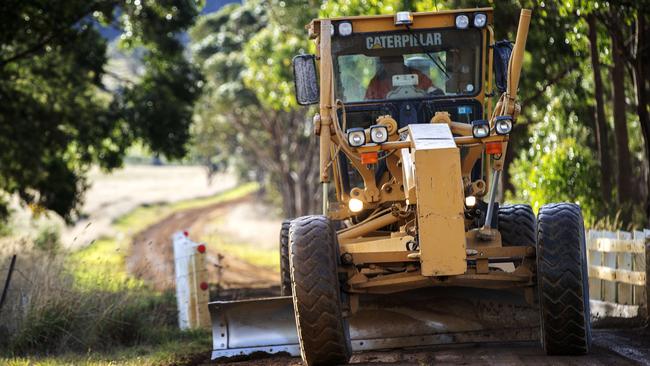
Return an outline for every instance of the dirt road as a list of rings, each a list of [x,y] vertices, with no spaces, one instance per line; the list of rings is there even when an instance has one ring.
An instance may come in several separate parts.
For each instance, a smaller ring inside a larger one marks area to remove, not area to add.
[[[113,220],[144,204],[165,203],[212,195],[236,186],[236,178],[227,174],[219,174],[213,177],[212,181],[208,182],[205,169],[199,166],[164,166],[128,165],[123,168],[107,174],[96,168],[91,171],[88,178],[90,186],[84,197],[84,203],[81,210],[86,217],[78,221],[74,226],[65,228],[62,234],[62,242],[68,249],[78,249],[85,246],[94,240],[102,236],[112,236],[116,234],[111,227]]]
[[[462,345],[430,347],[395,351],[375,352],[367,352],[353,355],[351,361],[352,365],[383,366],[466,365],[554,365],[562,366],[577,365],[611,366],[620,365],[650,365],[650,333],[637,330],[614,331],[598,330],[594,332],[594,339],[592,351],[589,355],[578,357],[572,357],[546,356],[539,345],[531,342],[508,344],[490,344],[486,345],[466,344]],[[232,360],[221,360],[211,363],[206,361],[201,365],[258,366],[302,366],[300,359],[286,356],[274,356],[240,361]]]
[[[222,234],[235,242],[252,242],[265,246],[276,245],[280,225],[279,220],[261,216],[265,212],[255,204],[259,199],[253,194],[243,198],[179,212],[166,217],[135,236],[127,262],[128,271],[158,289],[174,288],[174,267],[173,250],[170,242],[172,234],[181,230],[188,231],[192,240],[199,240],[216,222],[221,226],[227,223]],[[234,256],[222,254],[217,246],[212,243],[207,243],[207,253],[209,281],[213,285],[218,284],[219,288],[229,290],[232,295],[238,293],[232,289],[267,289],[279,284],[279,274],[272,269],[256,266]],[[236,226],[242,229],[235,230]]]

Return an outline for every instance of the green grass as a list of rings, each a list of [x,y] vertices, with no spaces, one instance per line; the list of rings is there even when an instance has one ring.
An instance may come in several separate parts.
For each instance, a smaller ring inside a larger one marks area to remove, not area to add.
[[[278,249],[267,249],[256,247],[252,245],[244,243],[238,243],[237,244],[221,242],[216,245],[220,252],[231,254],[252,264],[269,268],[279,272],[279,254]]]
[[[170,365],[188,365],[193,364],[192,360],[197,356],[204,357],[205,361],[209,360],[209,354],[211,347],[211,337],[208,331],[200,330],[201,331],[183,332],[177,331],[168,334],[169,339],[157,345],[138,345],[131,347],[124,347],[112,349],[108,352],[97,352],[90,350],[85,353],[69,353],[52,356],[47,356],[8,358],[0,358],[0,364],[10,366],[41,366],[86,365],[90,366],[111,365],[139,366]]]
[[[128,241],[124,240],[117,240],[113,238],[101,238],[85,248],[71,254],[67,259],[66,263],[68,269],[73,276],[75,286],[80,288],[89,290],[98,289],[112,291],[118,291],[127,288],[133,288],[143,286],[142,281],[129,276],[126,270],[125,261],[125,256],[128,249]]]

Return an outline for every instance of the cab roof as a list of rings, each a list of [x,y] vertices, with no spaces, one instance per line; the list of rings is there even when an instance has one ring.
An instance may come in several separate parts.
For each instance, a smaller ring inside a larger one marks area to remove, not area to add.
[[[345,21],[351,22],[355,33],[391,31],[398,29],[403,29],[403,27],[395,24],[395,14],[388,14],[386,15],[354,16],[343,17],[321,18],[312,20],[306,27],[308,29],[310,38],[317,38],[320,31],[320,22],[324,19],[328,19],[335,23]],[[493,24],[493,9],[489,7],[484,8],[474,8],[454,10],[447,10],[431,12],[412,12],[413,22],[410,28],[414,29],[437,28],[449,28],[455,26],[455,16],[462,14],[470,15],[477,13],[485,13],[487,16],[487,25]]]

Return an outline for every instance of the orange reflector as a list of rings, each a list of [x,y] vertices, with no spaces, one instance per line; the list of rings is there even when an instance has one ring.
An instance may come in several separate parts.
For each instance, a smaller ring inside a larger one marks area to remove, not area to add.
[[[502,152],[502,143],[500,142],[489,142],[487,143],[486,144],[486,150],[487,154],[494,155],[503,153]]]
[[[376,152],[368,152],[364,153],[361,153],[361,160],[362,164],[373,164],[378,162],[378,153]]]

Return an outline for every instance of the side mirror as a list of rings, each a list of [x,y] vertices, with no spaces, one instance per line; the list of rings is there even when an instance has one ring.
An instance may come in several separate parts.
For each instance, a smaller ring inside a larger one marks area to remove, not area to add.
[[[505,92],[507,87],[508,70],[508,66],[509,62],[512,52],[513,47],[511,42],[507,40],[495,42],[493,49],[494,60],[495,84],[497,90],[501,93]]]
[[[301,54],[303,55],[298,55],[293,58],[293,65],[295,89],[297,103],[300,105],[310,105],[319,103],[320,94],[315,59],[315,55],[311,55]]]

